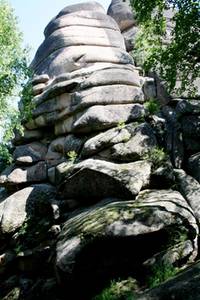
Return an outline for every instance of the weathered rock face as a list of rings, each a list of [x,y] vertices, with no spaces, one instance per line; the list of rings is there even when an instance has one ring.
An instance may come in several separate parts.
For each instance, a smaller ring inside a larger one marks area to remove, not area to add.
[[[151,164],[146,161],[137,161],[132,163],[118,164],[95,159],[88,159],[75,165],[70,167],[65,163],[57,167],[56,172],[56,179],[62,183],[59,189],[60,192],[64,198],[72,198],[79,199],[81,194],[81,200],[99,200],[108,197],[116,197],[126,199],[131,199],[138,194],[141,189],[149,184],[151,169]]]
[[[138,31],[139,33],[139,28],[134,10],[130,0],[112,0],[107,12],[117,23],[120,29],[123,36],[127,51],[130,52],[135,49],[135,42]],[[159,100],[166,104],[172,97],[179,97],[188,98],[192,99],[191,92],[189,88],[183,93],[181,94],[176,91],[171,95],[168,94],[166,88],[166,82],[161,79],[159,74],[153,72],[153,76],[157,85],[154,85],[154,90],[156,90],[156,95]],[[167,8],[163,13],[165,18],[166,28],[165,35],[163,38],[163,44],[169,44],[171,40],[172,36],[171,34],[174,27],[173,22],[174,10]],[[196,89],[195,98],[200,100],[200,78],[198,78],[194,81],[194,85]],[[180,79],[176,81],[176,86],[178,89],[181,85]],[[132,0],[132,4],[135,2]],[[140,62],[136,62],[139,64],[140,66]]]
[[[199,103],[175,100],[175,104],[162,107],[159,112],[153,112],[145,101],[157,95],[153,79],[140,76],[132,58],[126,50],[124,36],[130,34],[135,26],[135,22],[127,1],[113,0],[107,14],[98,2],[87,2],[66,7],[48,24],[44,32],[45,40],[39,48],[31,65],[34,73],[31,83],[33,87],[33,108],[31,120],[24,120],[24,136],[17,134],[14,141],[13,164],[5,169],[0,176],[0,185],[5,189],[0,192],[0,283],[0,289],[3,297],[20,294],[21,299],[66,299],[89,299],[112,279],[131,276],[137,279],[142,289],[152,266],[162,262],[173,265],[183,266],[196,258],[198,253],[199,211],[199,143],[196,138],[199,134],[198,122],[200,113]],[[196,180],[185,172],[181,167],[185,167]],[[167,156],[161,148],[167,151]],[[19,109],[23,109],[22,102]]]
[[[118,25],[123,35],[125,42],[126,48],[128,52],[134,49],[134,42],[138,29],[135,15],[131,8],[130,1],[130,0],[123,1],[119,0],[112,0],[112,1],[108,9],[108,15],[109,15],[114,18]]]
[[[121,124],[141,121],[146,115],[146,111],[143,105],[145,97],[142,88],[144,80],[139,74],[134,65],[133,59],[126,51],[123,37],[117,24],[110,16],[106,15],[101,5],[95,2],[89,2],[83,4],[73,5],[61,11],[47,26],[45,30],[45,40],[39,48],[31,65],[34,72],[32,83],[34,96],[32,101],[34,105],[32,119],[24,124],[26,132],[22,139],[17,138],[16,142],[17,146],[14,152],[14,165],[3,173],[0,179],[2,185],[25,185],[36,182],[47,181],[48,173],[52,180],[56,165],[63,162],[72,153],[78,158],[80,153],[84,159],[85,143],[95,139],[98,144],[100,140],[99,132],[115,127],[114,131],[120,136],[112,143],[108,137],[107,155],[102,150],[98,154],[106,160],[126,162],[131,162],[141,159],[145,151],[145,143],[152,146],[156,146],[156,137],[147,123],[144,128],[136,123],[133,129],[129,128],[121,141],[122,131]],[[39,132],[47,132],[49,137],[40,136]],[[25,145],[25,140],[29,141],[29,137],[34,141]],[[95,153],[89,153],[86,157],[91,157]],[[137,144],[134,152],[132,145]],[[105,146],[100,148],[105,151]]]
[[[58,240],[56,264],[60,280],[65,281],[73,273],[72,287],[74,284],[73,280],[81,286],[81,290],[72,291],[77,300],[90,295],[91,289],[85,294],[84,286],[89,281],[92,287],[97,281],[101,285],[102,279],[111,276],[114,269],[115,276],[127,275],[131,271],[137,279],[144,271],[145,267],[151,260],[155,260],[163,245],[165,250],[162,253],[162,257],[168,262],[177,262],[184,257],[189,257],[195,253],[197,245],[197,239],[198,227],[190,207],[179,193],[171,190],[145,190],[140,193],[135,201],[123,201],[113,202],[106,204],[100,204],[92,209],[69,219],[65,224]],[[174,239],[170,237],[174,226],[179,234]],[[148,252],[145,248],[150,241],[154,244],[148,247]],[[185,233],[181,232],[183,222]],[[188,239],[191,232],[192,236],[192,241]],[[181,239],[183,234],[185,234],[185,241]],[[173,247],[169,244],[169,240],[173,243]],[[71,293],[70,286],[68,292]]]
[[[15,232],[17,228],[20,228],[24,221],[32,215],[42,214],[42,209],[47,211],[50,210],[50,206],[55,200],[56,192],[55,188],[49,185],[45,184],[35,185],[25,188],[13,194],[1,202],[0,205],[2,211],[1,220],[1,224],[0,231],[3,233],[10,233]]]

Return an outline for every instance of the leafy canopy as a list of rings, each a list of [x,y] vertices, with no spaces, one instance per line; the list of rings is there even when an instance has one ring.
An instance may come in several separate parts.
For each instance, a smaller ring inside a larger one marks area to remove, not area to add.
[[[19,30],[17,20],[15,16],[12,8],[6,0],[0,0],[0,131],[3,136],[0,146],[0,156],[1,160],[9,161],[10,159],[8,153],[7,144],[8,146],[10,140],[13,136],[13,132],[14,128],[20,129],[20,121],[21,117],[16,107],[16,99],[20,94],[20,87],[23,87],[25,80],[30,76],[30,72],[27,66],[27,52],[22,46],[22,35]]]
[[[181,80],[181,85],[177,90],[178,92],[182,92],[186,90],[190,90],[190,94],[194,96],[195,90],[193,83],[200,75],[200,0],[131,0],[131,4],[135,11],[136,11],[138,23],[140,24],[140,30],[136,42],[136,49],[134,55],[141,65],[142,64],[146,71],[153,70],[157,71],[161,76],[167,82],[169,91],[175,89],[177,79]],[[164,11],[172,8],[175,10],[172,18],[172,28],[170,40],[168,36],[168,41],[166,44],[167,36],[167,24]]]

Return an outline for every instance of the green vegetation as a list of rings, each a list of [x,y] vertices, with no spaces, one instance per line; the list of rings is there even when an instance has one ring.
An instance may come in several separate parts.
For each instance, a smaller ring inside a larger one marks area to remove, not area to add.
[[[134,279],[130,278],[126,279],[128,280],[124,280],[120,281],[121,280],[115,281],[111,281],[111,282],[110,286],[106,288],[98,295],[92,300],[133,300],[135,299],[134,295],[134,291],[136,288],[136,282]]]
[[[0,146],[0,152],[1,164],[4,165],[11,163],[11,156],[9,151],[10,147],[10,140],[13,138],[15,129],[22,131],[21,122],[22,117],[15,107],[16,98],[20,96],[20,90],[23,86],[24,82],[30,77],[30,71],[27,66],[28,65],[27,58],[27,50],[23,49],[22,44],[22,35],[18,28],[17,20],[12,9],[7,0],[0,0],[0,125],[0,129],[3,135]]]
[[[132,278],[129,278],[126,280],[111,281],[110,286],[104,289],[103,290],[100,294],[94,297],[93,300],[133,300],[137,299],[137,293],[139,290],[136,280]],[[147,279],[147,284],[148,288],[153,288],[157,286],[167,280],[175,276],[178,272],[178,268],[175,268],[172,264],[164,262],[159,261],[154,265],[152,266],[150,275]]]
[[[8,147],[6,147],[8,146],[1,143],[0,146],[0,163],[1,161],[0,168],[0,172],[1,172],[5,169],[6,165],[7,165],[11,164],[13,159]]]
[[[160,102],[159,104],[158,100],[154,99],[150,99],[150,100],[145,102],[144,105],[145,109],[149,112],[150,115],[152,115],[159,112],[160,108]]]
[[[32,101],[33,95],[33,90],[32,85],[30,80],[29,79],[28,83],[23,84],[22,87],[23,88],[20,94],[21,98],[22,109],[20,112],[20,120],[27,120],[27,121],[31,120],[32,116],[32,111],[35,107],[35,105]],[[30,79],[32,76],[31,71],[29,77]]]
[[[151,288],[155,287],[168,279],[169,279],[176,275],[177,273],[177,268],[175,268],[172,264],[161,262],[160,262],[153,266],[151,276],[149,276],[148,281],[148,287]]]
[[[157,168],[164,164],[167,160],[168,159],[168,155],[164,152],[164,149],[156,147],[154,147],[145,154],[144,153],[143,159],[144,159],[148,160],[152,162],[154,168]]]
[[[67,158],[68,158],[70,162],[74,163],[76,161],[78,154],[77,155],[76,151],[69,151],[67,154]]]
[[[22,251],[36,247],[41,242],[46,239],[47,233],[50,228],[53,224],[51,219],[47,218],[48,217],[42,219],[38,218],[34,217],[36,218],[27,218],[19,229],[17,233],[16,241],[14,249],[17,254]]]
[[[118,130],[119,129],[123,129],[126,125],[124,121],[122,120],[120,120],[117,125]]]
[[[177,90],[177,92],[182,92],[189,89],[192,96],[195,92],[195,89],[193,84],[194,80],[200,76],[200,17],[199,13],[200,9],[200,2],[196,0],[131,0],[131,4],[136,13],[138,22],[140,26],[140,30],[136,40],[135,47],[136,49],[133,54],[139,64],[143,66],[146,71],[153,70],[157,71],[167,83],[169,92],[175,89],[177,77],[181,80],[181,85]],[[168,43],[165,43],[167,33],[166,20],[164,13],[164,9],[174,8],[174,15],[172,20],[174,25],[171,35],[171,39],[168,38]]]
[[[155,263],[151,269],[151,274],[147,279],[147,284],[149,288],[152,288],[173,277],[180,271],[177,267],[173,266],[173,264],[162,261],[157,261],[159,262]],[[177,245],[176,253],[180,254],[178,255],[181,260],[183,257],[184,246],[179,248],[178,247],[185,242],[188,238],[188,232],[187,228],[183,227],[181,228],[177,228],[174,226],[169,226],[168,231],[167,229],[168,235],[168,239],[167,244],[163,247],[163,251],[167,251],[166,250],[167,247],[169,249],[174,247],[174,245]]]

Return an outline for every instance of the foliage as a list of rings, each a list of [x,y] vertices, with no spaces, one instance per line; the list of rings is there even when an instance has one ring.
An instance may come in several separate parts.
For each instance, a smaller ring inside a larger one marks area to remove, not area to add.
[[[171,278],[177,274],[177,270],[173,265],[169,263],[160,262],[156,264],[155,264],[152,269],[152,273],[150,277],[149,275],[148,281],[148,285],[151,289],[152,288]]]
[[[145,159],[151,161],[153,163],[153,167],[156,168],[160,167],[162,165],[166,162],[168,157],[167,155],[162,148],[154,147],[145,154],[144,153],[143,159]]]
[[[111,282],[110,286],[104,289],[101,293],[102,294],[97,295],[93,300],[133,300],[135,299],[134,294],[134,290],[136,287],[136,282],[134,279],[130,278],[126,279],[128,280],[111,281]]]
[[[77,158],[78,154],[77,155],[76,151],[69,151],[67,154],[67,156],[70,162],[74,163]]]
[[[33,94],[33,89],[30,78],[32,77],[32,76],[31,72],[29,76],[29,80],[27,83],[23,84],[22,85],[22,90],[20,94],[21,100],[20,99],[22,107],[20,110],[20,120],[25,120],[29,121],[32,117],[32,111],[35,107],[34,103],[32,102]]]
[[[148,277],[147,282],[148,287],[152,288],[169,279],[176,275],[179,271],[180,270],[176,267],[172,265],[174,264],[164,261],[159,261],[153,265],[151,269],[151,275]],[[174,248],[174,244],[179,246],[185,242],[188,238],[188,230],[185,226],[180,227],[180,226],[177,227],[173,225],[172,228],[170,225],[167,229],[167,231],[168,239],[167,244],[163,245],[163,250],[166,251],[166,247],[169,248]],[[180,259],[184,257],[183,252],[185,248],[185,246],[176,249],[176,254],[178,254]]]
[[[23,130],[21,123],[21,120],[20,115],[14,108],[10,108],[8,112],[7,113],[7,119],[3,121],[4,127],[2,130],[3,130],[3,136],[2,140],[0,144],[0,160],[2,167],[2,169],[0,166],[0,173],[8,164],[9,166],[12,162],[12,146],[10,141],[14,136],[14,131],[17,130],[22,134]]]
[[[200,76],[200,2],[197,0],[131,0],[132,6],[136,12],[138,22],[140,25],[140,30],[136,40],[136,51],[134,51],[134,55],[139,63],[142,64],[146,71],[153,70],[157,71],[167,83],[169,91],[171,91],[175,89],[177,79],[181,80],[181,86],[177,88],[177,92],[182,92],[189,89],[192,96],[195,92],[195,89],[193,84],[194,80]],[[173,28],[171,33],[170,40],[166,43],[167,31],[166,22],[166,18],[164,14],[164,9],[174,8],[174,14],[172,20]]]
[[[22,131],[21,122],[22,116],[16,108],[15,106],[16,98],[20,96],[20,88],[23,87],[24,82],[30,77],[30,71],[28,67],[27,56],[27,50],[23,49],[22,44],[22,35],[18,28],[17,19],[14,14],[14,11],[6,0],[0,0],[0,128],[1,132],[3,135],[0,147],[0,161],[6,164],[11,162],[11,157],[9,153],[10,141],[13,138],[15,129]]]
[[[22,41],[22,36],[18,28],[17,21],[16,17],[14,16],[14,12],[6,0],[0,0],[0,99],[1,119],[8,110],[10,105],[13,98],[11,97],[18,95],[18,88],[23,81],[29,76],[29,71],[27,67],[27,51],[21,47]]]
[[[144,106],[149,113],[150,114],[152,115],[158,112],[159,112],[160,108],[160,103],[155,99],[150,99],[150,100],[145,102],[144,105]]]
[[[45,239],[46,239],[48,231],[52,225],[52,220],[51,220],[47,218],[43,218],[41,219],[37,217],[27,217],[26,219],[17,232],[15,242],[15,247],[14,249],[16,253],[18,253],[24,250],[36,247],[39,243],[40,243]]]
[[[118,130],[119,129],[123,129],[126,125],[124,121],[122,120],[120,120],[117,125]]]
[[[0,172],[2,172],[4,170],[6,166],[12,163],[12,156],[8,146],[2,143],[0,145]]]

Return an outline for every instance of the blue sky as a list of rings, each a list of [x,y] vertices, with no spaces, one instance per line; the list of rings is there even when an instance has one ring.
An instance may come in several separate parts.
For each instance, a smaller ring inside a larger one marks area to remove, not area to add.
[[[15,13],[18,17],[20,29],[23,32],[25,45],[29,45],[31,48],[30,57],[32,58],[39,45],[40,45],[44,38],[43,35],[43,31],[48,22],[63,8],[66,6],[82,2],[86,2],[86,0],[9,0],[12,6],[15,10]],[[109,0],[102,0],[98,1],[106,10],[111,1]]]

